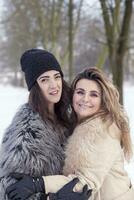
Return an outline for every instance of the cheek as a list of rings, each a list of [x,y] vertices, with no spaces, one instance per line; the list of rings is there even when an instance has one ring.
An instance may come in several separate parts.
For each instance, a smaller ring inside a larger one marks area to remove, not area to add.
[[[72,104],[74,108],[75,108],[77,100],[78,99],[76,94],[73,95]]]
[[[72,103],[73,109],[75,106],[75,96],[73,94]]]
[[[63,83],[62,85],[62,79],[60,79],[60,81],[59,79],[57,83],[60,88],[62,88]]]
[[[61,88],[63,85],[62,79],[61,78],[60,82]]]
[[[46,97],[47,99],[48,94],[47,93],[47,89],[44,85],[40,85],[40,88],[45,99]]]
[[[98,110],[99,109],[101,108],[101,100],[99,98],[96,102],[96,106]]]

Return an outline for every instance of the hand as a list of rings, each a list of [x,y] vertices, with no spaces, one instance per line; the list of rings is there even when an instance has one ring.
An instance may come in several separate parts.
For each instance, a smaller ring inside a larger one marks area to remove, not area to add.
[[[13,184],[8,187],[7,186],[6,193],[7,195],[10,200],[17,200],[17,199],[21,200],[25,200],[31,196],[32,195],[39,192],[41,193],[45,193],[45,189],[44,182],[42,177],[37,178],[26,175],[24,174],[14,173],[10,175],[12,176],[11,177],[16,179],[18,180],[17,182]]]
[[[50,193],[52,194],[49,194],[49,196],[50,200],[89,200],[87,199],[91,196],[92,190],[90,189],[89,191],[87,186],[86,184],[83,188],[83,191],[81,192],[74,192],[73,190],[74,186],[78,183],[79,179],[77,178],[74,179],[68,183],[56,193],[54,194]]]

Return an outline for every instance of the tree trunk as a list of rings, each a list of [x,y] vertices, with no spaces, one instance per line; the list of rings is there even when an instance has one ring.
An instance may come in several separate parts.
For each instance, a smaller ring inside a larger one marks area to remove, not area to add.
[[[73,0],[69,0],[69,6],[68,10],[69,8],[68,13],[69,20],[68,35],[68,49],[69,53],[68,57],[69,69],[69,82],[71,83],[73,76]]]
[[[120,95],[120,103],[123,104],[123,67],[123,62],[127,48],[129,36],[130,24],[132,13],[133,4],[132,6],[132,0],[125,0],[122,5],[124,4],[124,11],[123,16],[121,12],[120,14],[121,1],[115,1],[115,4],[111,1],[107,0],[100,0],[100,1],[102,12],[104,23],[105,30],[107,43],[109,54],[110,66],[112,71],[113,79],[114,84],[115,84],[119,91]]]
[[[120,102],[123,106],[123,60],[121,56],[116,53],[116,55],[112,56],[109,58],[110,62],[111,70],[112,70],[113,80],[114,85],[115,85],[119,92],[120,96]]]

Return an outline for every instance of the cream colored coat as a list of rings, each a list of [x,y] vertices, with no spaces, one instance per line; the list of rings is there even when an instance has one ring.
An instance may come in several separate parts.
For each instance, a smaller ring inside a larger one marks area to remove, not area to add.
[[[120,144],[120,132],[116,125],[112,124],[108,129],[106,123],[102,122],[101,118],[97,118],[92,120],[88,120],[77,126],[72,135],[69,139],[66,149],[66,155],[64,171],[64,175],[74,174],[74,176],[78,176],[82,185],[88,184],[89,188],[93,189],[92,197],[89,199],[98,200],[134,200],[134,191],[131,185],[130,179],[124,169],[124,159],[122,150]],[[70,176],[73,177],[73,175]]]

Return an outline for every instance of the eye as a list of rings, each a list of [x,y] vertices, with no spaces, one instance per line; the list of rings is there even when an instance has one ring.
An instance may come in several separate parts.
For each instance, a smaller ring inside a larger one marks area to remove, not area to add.
[[[75,91],[75,93],[79,95],[83,95],[84,93],[84,91]]]
[[[49,80],[47,79],[43,78],[45,79],[41,79],[42,84],[43,82],[47,82]]]
[[[100,95],[96,93],[91,93],[90,96],[93,97],[99,97]]]
[[[91,94],[91,96],[95,97],[99,97],[98,96],[97,94]]]
[[[55,79],[61,79],[61,75],[60,74],[56,76]]]

